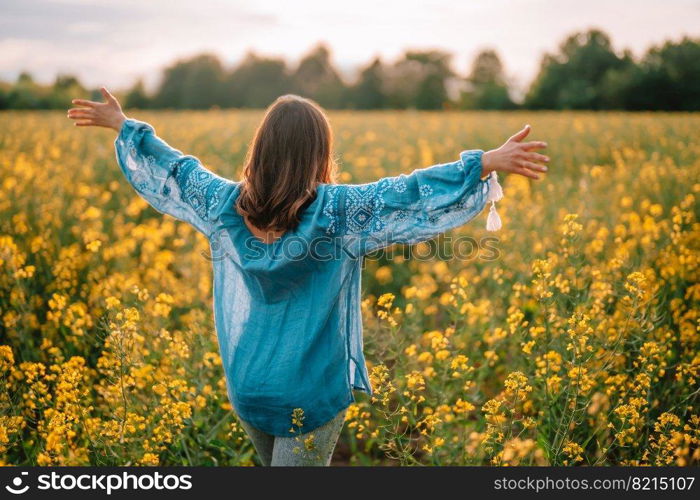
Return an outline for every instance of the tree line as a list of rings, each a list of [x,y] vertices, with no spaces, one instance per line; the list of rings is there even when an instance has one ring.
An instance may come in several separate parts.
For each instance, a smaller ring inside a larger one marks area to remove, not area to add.
[[[609,35],[599,30],[589,30],[573,34],[562,41],[556,53],[543,56],[538,74],[521,100],[514,102],[511,85],[498,55],[494,50],[484,50],[476,56],[467,75],[460,75],[453,70],[452,55],[439,50],[405,52],[399,60],[389,65],[377,57],[361,68],[355,82],[346,82],[333,64],[330,50],[324,45],[316,46],[293,68],[283,59],[249,53],[234,68],[226,68],[217,56],[204,54],[176,62],[164,69],[160,85],[150,94],[140,80],[131,88],[119,94],[126,108],[157,109],[264,108],[281,94],[295,93],[312,98],[325,107],[333,109],[478,109],[499,110],[518,109],[645,110],[700,111],[700,40],[687,37],[651,48],[638,60],[627,50],[620,54],[614,50]],[[27,73],[22,73],[14,83],[0,82],[0,109],[60,109],[69,107],[71,98],[78,95],[91,95],[93,99],[100,99],[97,89],[87,89],[73,76],[59,75],[52,85],[40,85]]]

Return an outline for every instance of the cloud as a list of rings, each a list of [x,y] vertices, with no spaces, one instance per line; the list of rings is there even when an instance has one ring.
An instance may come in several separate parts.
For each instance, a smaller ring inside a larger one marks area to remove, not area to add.
[[[92,22],[88,21],[86,22],[79,22],[71,23],[66,26],[66,32],[72,35],[92,35],[90,36],[98,35],[103,32],[106,31],[107,27],[105,23],[101,22]]]
[[[204,0],[196,3],[155,0],[145,1],[123,0],[118,1],[104,0],[98,3],[81,0],[3,0],[3,16],[0,20],[0,78],[11,79],[23,70],[30,71],[39,81],[50,81],[58,73],[74,73],[89,85],[108,83],[112,85],[128,85],[138,76],[145,75],[147,81],[153,82],[160,67],[180,56],[219,48],[225,51],[232,42],[239,41],[233,46],[241,46],[253,30],[276,25],[276,16],[272,13],[259,13],[237,3],[220,0]]]
[[[21,70],[29,70],[42,81],[50,81],[58,72],[75,74],[89,85],[108,84],[114,86],[130,85],[137,76],[145,76],[147,83],[156,81],[162,67],[175,59],[206,51],[216,53],[229,65],[249,50],[296,59],[319,41],[327,42],[334,51],[334,59],[340,67],[362,64],[377,54],[391,60],[407,48],[437,48],[453,52],[456,70],[466,72],[474,55],[484,47],[495,48],[503,58],[506,69],[523,84],[533,78],[543,52],[554,51],[567,34],[595,26],[609,32],[616,48],[631,47],[638,55],[651,44],[688,33],[697,35],[700,24],[700,9],[697,0],[638,0],[634,5],[622,0],[588,0],[585,4],[572,0],[492,0],[488,2],[455,2],[451,0],[355,0],[350,4],[324,0],[287,1],[199,0],[195,2],[167,0],[3,0],[3,15],[0,19],[0,79],[13,79]]]

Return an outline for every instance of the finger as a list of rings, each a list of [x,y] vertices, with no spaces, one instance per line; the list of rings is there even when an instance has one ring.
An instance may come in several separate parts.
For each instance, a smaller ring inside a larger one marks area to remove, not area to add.
[[[533,162],[527,161],[526,161],[523,166],[528,169],[531,170],[539,172],[547,172],[548,168],[547,167]]]
[[[116,101],[116,100],[112,94],[104,87],[101,87],[100,90],[106,101]]]
[[[510,138],[509,141],[518,142],[519,142],[525,138],[529,133],[531,129],[530,125],[528,124],[529,125],[525,125],[525,127]]]
[[[94,114],[88,113],[70,113],[66,116],[70,119],[93,119],[95,118]]]
[[[537,153],[528,153],[525,155],[525,159],[529,161],[541,163],[546,163],[550,161],[550,159],[548,156]]]
[[[69,118],[80,117],[90,117],[94,116],[94,113],[92,109],[86,108],[80,108],[78,109],[72,109],[68,111],[67,115]]]
[[[543,141],[533,141],[531,142],[523,143],[522,146],[524,150],[529,151],[537,149],[543,149],[547,147],[547,143]]]
[[[83,120],[81,121],[76,121],[74,124],[74,126],[91,126],[96,124],[91,120]]]
[[[95,107],[103,103],[87,100],[81,99],[74,99],[70,102],[72,102],[72,104],[76,104],[82,106],[91,107],[89,108]]]
[[[537,174],[526,168],[521,168],[514,172],[514,173],[537,180],[539,177]]]

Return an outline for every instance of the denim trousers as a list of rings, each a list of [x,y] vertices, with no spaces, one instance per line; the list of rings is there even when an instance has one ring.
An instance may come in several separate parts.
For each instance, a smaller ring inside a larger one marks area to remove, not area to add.
[[[341,411],[331,420],[325,424],[309,432],[288,437],[282,437],[271,435],[257,429],[239,417],[241,425],[251,440],[263,466],[329,466],[331,459],[345,420],[346,408]]]

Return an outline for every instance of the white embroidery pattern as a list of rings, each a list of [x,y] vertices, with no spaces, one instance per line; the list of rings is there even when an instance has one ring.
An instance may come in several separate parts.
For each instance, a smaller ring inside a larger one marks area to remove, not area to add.
[[[174,198],[189,205],[200,218],[208,220],[212,210],[218,206],[221,201],[222,190],[229,182],[203,168],[196,158],[188,155],[178,158],[165,167],[160,167],[156,158],[152,155],[141,155],[137,144],[141,139],[140,135],[134,133],[126,142],[120,138],[119,144],[127,147],[126,166],[132,171],[130,175],[131,181],[138,191]],[[144,127],[137,127],[136,132],[145,132]],[[168,180],[173,177],[175,182],[168,185]]]
[[[346,190],[345,205],[345,218],[347,227],[349,233],[374,232],[382,230],[385,226],[385,222],[381,216],[385,203],[383,194],[396,183],[396,178],[384,178],[377,182],[371,184],[354,186]]]
[[[323,214],[328,217],[330,222],[326,230],[326,234],[334,234],[337,230],[337,212],[336,210],[338,185],[329,185],[326,189],[328,192],[328,198],[324,206],[323,210]]]
[[[395,178],[395,182],[393,184],[393,188],[396,192],[401,193],[405,192],[407,188],[406,182],[404,176],[400,176]]]
[[[408,219],[409,215],[408,211],[401,209],[399,210],[398,210],[394,213],[393,220],[397,222],[401,222],[407,219]]]
[[[186,156],[174,161],[171,165],[171,175],[175,176],[176,181],[181,190],[181,197],[195,212],[202,219],[207,221],[212,210],[220,201],[220,197],[221,191],[225,185],[225,181],[205,169],[201,168],[199,162],[192,157]]]
[[[421,185],[419,189],[420,194],[422,198],[428,197],[433,194],[433,189],[431,186],[427,185]]]
[[[132,171],[131,175],[132,183],[138,191],[145,192],[149,190],[149,176],[146,168],[144,167],[143,162],[138,160],[138,151],[135,143],[132,139],[127,142],[126,166]],[[145,162],[149,162],[149,158],[147,158]]]
[[[386,205],[385,196],[388,190],[392,190],[397,193],[405,193],[408,188],[405,175],[400,176],[384,178],[374,183],[359,185],[329,185],[327,198],[323,208],[323,214],[330,220],[325,233],[330,234],[341,232],[341,223],[343,233],[358,234],[356,233],[371,234],[385,229],[387,224],[406,223],[409,219],[418,225],[428,225],[435,229],[441,228],[450,221],[474,210],[478,203],[469,193],[449,206],[436,211],[428,201],[418,203],[416,199],[409,207],[384,213]],[[431,198],[435,193],[433,187],[424,183],[418,187],[420,199]],[[483,192],[477,192],[479,197],[483,196]]]
[[[221,193],[223,189],[226,185],[226,181],[222,180],[215,177],[214,184],[214,189],[213,187],[210,197],[208,211],[210,215],[214,209],[218,206],[221,201]]]
[[[339,232],[339,217],[338,206],[340,188],[344,190],[343,210],[345,227],[348,233],[378,232],[386,227],[386,221],[382,213],[385,206],[384,194],[390,189],[402,194],[408,189],[404,176],[384,178],[372,184],[344,186],[328,186],[328,196],[322,212],[329,220],[329,224],[326,230],[327,235]],[[393,221],[401,221],[408,218],[408,212],[401,210],[391,216]]]

